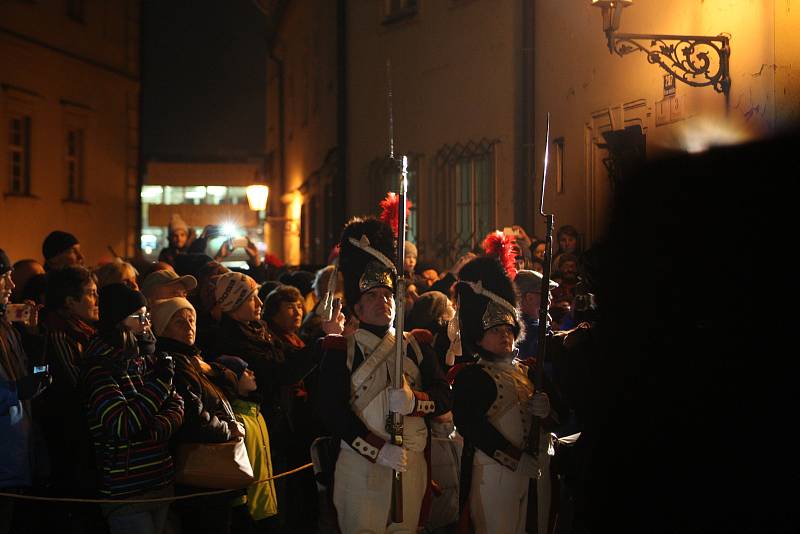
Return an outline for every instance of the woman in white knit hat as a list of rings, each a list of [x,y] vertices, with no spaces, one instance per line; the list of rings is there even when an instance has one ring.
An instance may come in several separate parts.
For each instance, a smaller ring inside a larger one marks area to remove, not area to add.
[[[194,344],[196,331],[196,313],[191,303],[182,296],[154,301],[151,306],[153,328],[157,336],[156,353],[168,353],[175,363],[174,387],[184,400],[184,424],[173,439],[173,445],[184,442],[199,443],[221,443],[244,436],[244,428],[234,418],[232,409],[224,392],[217,384],[236,381],[236,377],[226,367],[207,363]],[[219,495],[176,502],[174,506],[181,516],[182,527],[185,532],[207,531],[224,533],[230,531],[231,495]],[[185,494],[204,490],[176,484],[176,493]]]

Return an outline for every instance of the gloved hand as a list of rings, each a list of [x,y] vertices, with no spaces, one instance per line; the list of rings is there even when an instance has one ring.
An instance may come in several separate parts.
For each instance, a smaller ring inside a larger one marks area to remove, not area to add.
[[[386,442],[380,450],[377,457],[376,463],[390,468],[399,472],[405,472],[407,469],[407,451],[401,447]]]
[[[516,472],[533,479],[538,479],[541,473],[538,462],[534,457],[527,453],[523,453],[519,461]]]
[[[48,385],[53,381],[49,373],[42,372],[29,375],[19,379],[16,381],[17,397],[20,401],[33,399],[46,389]]]
[[[164,352],[159,354],[154,366],[155,375],[161,380],[166,383],[171,383],[174,376],[175,368],[174,362],[171,356]]]
[[[345,315],[341,312],[342,306],[341,299],[337,298],[334,298],[332,303],[331,318],[330,320],[323,320],[321,324],[323,332],[327,335],[332,334],[341,335],[344,330],[345,322]]]
[[[200,397],[193,392],[191,388],[187,387],[185,402],[185,417],[188,419],[195,416],[199,418],[202,424],[208,423],[210,419],[210,414],[204,410],[203,402]]]
[[[536,392],[529,401],[530,410],[533,415],[540,418],[544,418],[549,415],[551,410],[549,398],[547,394],[543,392]]]
[[[404,376],[403,381],[403,388],[390,388],[388,392],[388,397],[389,411],[406,415],[410,414],[413,410],[415,403],[415,398],[411,389]]]
[[[239,421],[233,420],[231,421],[227,421],[228,428],[231,435],[231,439],[241,438],[245,437],[245,428]]]
[[[153,333],[148,329],[147,329],[139,335],[137,335],[137,343],[139,351],[139,355],[146,358],[153,355],[155,352],[156,339]]]

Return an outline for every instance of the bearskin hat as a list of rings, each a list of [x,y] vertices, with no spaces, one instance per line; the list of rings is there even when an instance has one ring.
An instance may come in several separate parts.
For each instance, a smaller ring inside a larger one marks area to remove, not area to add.
[[[463,266],[459,274],[459,281],[456,286],[456,292],[461,340],[465,351],[473,354],[477,353],[477,343],[482,337],[485,330],[501,324],[507,324],[512,327],[515,338],[519,335],[521,327],[516,312],[516,299],[513,285],[500,262],[494,257],[484,256],[472,260]]]
[[[351,307],[357,303],[362,294],[376,287],[386,287],[394,292],[396,287],[396,241],[392,228],[387,224],[373,217],[357,218],[351,219],[344,227],[339,244],[339,268],[344,280],[344,291],[347,304]]]

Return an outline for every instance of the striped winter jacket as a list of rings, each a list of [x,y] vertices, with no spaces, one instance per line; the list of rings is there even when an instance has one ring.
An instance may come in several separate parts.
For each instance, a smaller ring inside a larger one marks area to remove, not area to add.
[[[169,440],[183,422],[183,401],[170,385],[148,372],[146,360],[138,355],[136,348],[126,350],[111,346],[99,335],[93,338],[86,350],[87,364],[82,375],[82,387],[87,400],[87,416],[95,447],[100,491],[105,496],[122,498],[172,484],[174,476],[173,462],[169,449]]]

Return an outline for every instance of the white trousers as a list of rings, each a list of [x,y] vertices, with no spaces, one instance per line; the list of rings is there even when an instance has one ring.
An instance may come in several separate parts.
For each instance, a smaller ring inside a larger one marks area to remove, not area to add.
[[[550,469],[550,462],[551,458],[547,453],[546,447],[544,452],[540,452],[538,459],[541,475],[537,481],[538,531],[541,534],[545,534],[549,532],[550,509],[552,498],[552,489]],[[545,443],[549,443],[549,434],[542,433],[541,440]]]
[[[528,488],[529,478],[512,471],[496,462],[484,465],[473,464],[473,470],[470,494],[470,504],[471,516],[476,534],[524,534],[527,514]]]
[[[408,470],[402,474],[403,492],[403,523],[387,525],[390,513],[393,475],[390,468],[370,462],[349,448],[342,448],[336,463],[333,501],[337,511],[339,526],[342,534],[416,534],[422,501],[428,483],[427,476],[427,466],[423,452],[408,451]]]

